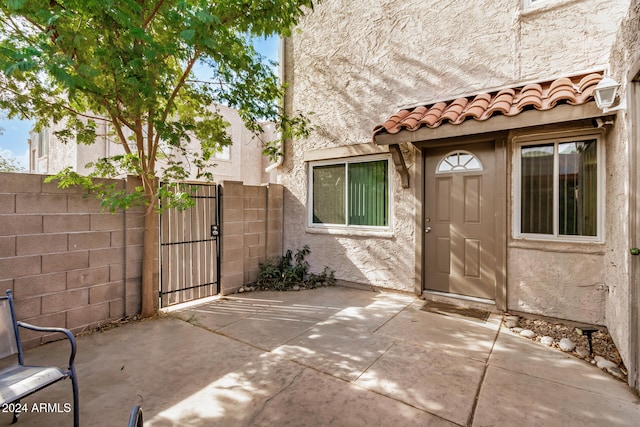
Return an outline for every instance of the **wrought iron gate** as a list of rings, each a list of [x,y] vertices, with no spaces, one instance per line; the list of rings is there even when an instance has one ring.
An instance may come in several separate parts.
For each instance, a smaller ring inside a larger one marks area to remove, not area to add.
[[[195,190],[191,196],[196,203],[192,208],[182,211],[173,208],[164,210],[160,217],[160,302],[162,307],[219,294],[220,273],[219,202],[220,193],[217,185],[199,185],[194,186]]]

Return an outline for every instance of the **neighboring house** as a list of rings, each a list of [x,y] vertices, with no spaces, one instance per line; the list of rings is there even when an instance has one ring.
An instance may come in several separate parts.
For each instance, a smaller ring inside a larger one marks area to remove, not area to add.
[[[229,107],[217,106],[218,111],[230,124],[228,131],[233,141],[232,146],[223,148],[222,152],[216,154],[214,162],[216,165],[212,171],[216,182],[227,181],[241,181],[248,185],[257,185],[274,182],[277,173],[272,171],[265,172],[269,165],[269,161],[262,153],[262,141],[254,136],[244,125],[237,112]],[[84,166],[90,162],[94,162],[100,158],[124,153],[122,146],[114,142],[111,137],[99,136],[94,144],[88,145],[71,143],[65,144],[58,140],[53,133],[56,128],[50,129],[46,128],[39,132],[32,131],[30,135],[29,144],[30,161],[29,172],[43,174],[54,174],[69,166],[75,171],[84,175],[91,171]],[[276,138],[273,124],[263,124],[264,133],[260,136],[265,142]],[[103,128],[96,131],[100,135],[108,135],[109,131],[105,124],[101,124]],[[198,144],[195,140],[189,148],[195,151],[199,148]],[[191,179],[195,179],[197,171],[191,170]],[[65,125],[61,123],[58,128]]]
[[[428,299],[440,299],[489,308],[540,314],[608,327],[629,370],[629,382],[638,389],[638,286],[640,282],[640,257],[631,257],[629,247],[640,246],[636,230],[640,230],[638,150],[640,119],[639,0],[577,0],[381,1],[325,0],[307,15],[284,46],[284,74],[290,85],[285,106],[289,112],[310,112],[315,131],[308,139],[286,142],[279,180],[285,187],[284,247],[295,248],[310,244],[312,270],[330,266],[341,281],[421,294]],[[623,96],[629,100],[628,111],[602,111],[594,102],[594,90],[606,73],[622,84]]]

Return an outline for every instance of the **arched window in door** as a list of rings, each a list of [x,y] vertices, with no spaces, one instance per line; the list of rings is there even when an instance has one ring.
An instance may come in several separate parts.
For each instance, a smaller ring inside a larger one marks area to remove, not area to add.
[[[436,173],[466,172],[469,171],[479,171],[483,169],[482,165],[477,157],[468,151],[462,150],[458,150],[447,154],[441,159],[437,166]]]

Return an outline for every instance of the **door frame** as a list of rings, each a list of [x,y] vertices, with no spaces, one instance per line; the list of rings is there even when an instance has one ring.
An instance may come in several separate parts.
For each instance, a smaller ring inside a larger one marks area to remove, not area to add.
[[[507,131],[488,134],[438,140],[417,142],[413,144],[418,148],[416,156],[416,175],[414,179],[415,221],[415,275],[414,290],[417,295],[421,295],[425,292],[426,270],[424,253],[426,249],[425,232],[425,187],[424,182],[425,174],[426,154],[430,148],[449,147],[453,149],[457,146],[494,141],[495,147],[495,222],[494,226],[496,267],[495,275],[496,285],[496,295],[495,304],[497,309],[507,311],[507,259],[507,197],[509,186],[509,180],[507,174]],[[503,184],[499,185],[502,179]]]
[[[640,239],[638,235],[640,228],[640,169],[638,165],[640,161],[640,151],[637,146],[640,141],[640,59],[637,59],[627,74],[628,89],[627,96],[627,103],[629,107],[627,119],[629,131],[629,229],[628,244],[629,248],[640,246]],[[640,391],[640,264],[640,256],[629,256],[628,309],[628,319],[629,323],[628,332],[628,385]]]

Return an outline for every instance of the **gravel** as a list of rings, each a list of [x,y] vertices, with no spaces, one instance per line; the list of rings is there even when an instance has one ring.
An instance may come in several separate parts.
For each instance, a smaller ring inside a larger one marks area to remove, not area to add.
[[[624,375],[626,380],[627,371],[623,363],[619,353],[613,341],[606,328],[601,326],[597,326],[598,330],[592,334],[593,352],[591,356],[580,357],[578,354],[578,349],[586,349],[587,354],[589,347],[587,336],[579,335],[576,331],[576,327],[582,326],[580,324],[563,320],[548,318],[538,317],[531,315],[521,315],[518,321],[518,327],[527,330],[533,331],[536,335],[531,339],[540,343],[543,336],[553,337],[554,341],[551,347],[561,351],[559,345],[560,340],[564,338],[568,338],[576,344],[576,351],[566,353],[590,362],[596,356],[602,357],[614,363]]]

